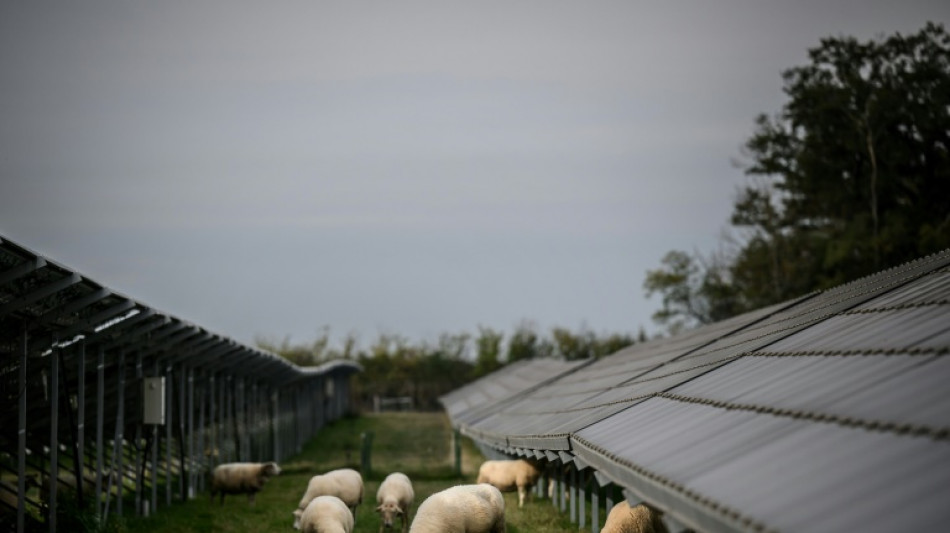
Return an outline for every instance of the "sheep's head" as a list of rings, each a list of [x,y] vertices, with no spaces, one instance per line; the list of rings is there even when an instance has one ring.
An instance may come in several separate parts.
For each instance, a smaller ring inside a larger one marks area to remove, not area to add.
[[[301,527],[301,523],[300,519],[304,511],[300,509],[296,509],[298,510],[293,511],[294,521],[293,528],[299,530]]]
[[[261,471],[262,475],[265,479],[274,476],[278,475],[281,471],[277,463],[273,462],[263,463]]]
[[[376,508],[376,512],[380,513],[383,524],[386,528],[391,528],[395,520],[401,518],[403,512],[398,505],[392,502],[386,502]]]

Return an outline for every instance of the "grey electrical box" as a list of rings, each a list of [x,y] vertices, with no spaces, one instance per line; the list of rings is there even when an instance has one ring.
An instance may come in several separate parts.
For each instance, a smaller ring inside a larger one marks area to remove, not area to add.
[[[146,377],[143,381],[143,424],[165,425],[165,377]]]

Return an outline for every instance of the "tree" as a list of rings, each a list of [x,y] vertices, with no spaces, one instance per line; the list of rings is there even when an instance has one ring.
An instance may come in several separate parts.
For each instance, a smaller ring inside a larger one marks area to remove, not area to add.
[[[479,326],[479,335],[476,341],[477,352],[474,373],[474,377],[480,377],[496,370],[503,365],[500,359],[501,353],[501,345],[503,338],[503,334],[494,330],[491,328]]]
[[[788,102],[776,117],[759,116],[755,133],[745,145],[752,160],[746,174],[767,179],[776,195],[762,199],[760,189],[746,188],[735,207],[732,223],[760,230],[741,255],[736,271],[769,265],[770,303],[813,290],[833,286],[950,246],[950,39],[943,27],[930,23],[914,36],[895,35],[880,41],[861,42],[849,37],[823,39],[820,46],[809,51],[811,64],[786,70],[783,74]]]
[[[653,320],[659,324],[667,326],[671,333],[679,331],[685,327],[701,321],[696,309],[697,305],[698,291],[696,285],[698,269],[692,257],[686,252],[674,250],[667,253],[661,261],[663,268],[648,271],[644,283],[647,298],[656,293],[662,294],[662,307],[652,315]]]
[[[557,353],[566,360],[584,359],[592,356],[595,339],[591,332],[582,331],[575,335],[568,329],[560,327],[554,327],[551,331],[554,345]]]
[[[329,342],[329,327],[324,326],[319,336],[309,345],[292,345],[289,334],[280,341],[275,341],[267,337],[259,335],[255,335],[255,343],[259,348],[279,355],[300,366],[315,366],[329,359],[333,358],[337,355],[327,350]]]
[[[730,279],[728,264],[720,255],[710,255],[707,259],[697,253],[692,255],[682,251],[674,250],[666,254],[662,261],[663,268],[648,271],[643,285],[648,297],[658,293],[662,296],[662,308],[654,313],[652,317],[654,321],[667,327],[668,332],[674,334],[687,328],[724,319],[734,315],[743,310]]]
[[[553,349],[551,343],[539,337],[536,331],[536,327],[532,322],[525,320],[518,325],[509,340],[507,355],[507,363],[512,363],[520,360],[540,357],[551,356]]]
[[[635,343],[634,339],[630,335],[613,333],[603,337],[597,338],[593,347],[593,351],[592,355],[597,358],[613,354]],[[645,339],[645,332],[644,335],[644,341]]]
[[[644,286],[648,294],[661,293],[664,303],[653,319],[674,329],[719,319],[837,285],[950,247],[950,38],[942,26],[930,23],[914,35],[896,35],[864,43],[850,37],[825,38],[809,52],[810,63],[783,71],[784,91],[789,99],[778,114],[758,116],[753,134],[745,144],[745,171],[751,182],[738,192],[730,221],[741,241],[731,254],[704,257],[675,251],[663,258],[661,269],[648,271]]]

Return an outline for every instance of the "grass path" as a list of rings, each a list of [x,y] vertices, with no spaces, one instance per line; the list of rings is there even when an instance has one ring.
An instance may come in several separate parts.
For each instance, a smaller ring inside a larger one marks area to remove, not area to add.
[[[363,503],[357,509],[355,532],[377,532],[379,525],[378,515],[374,512],[376,489],[389,472],[402,471],[412,479],[416,496],[416,507],[431,494],[457,484],[473,483],[483,457],[468,439],[463,439],[461,478],[454,475],[452,431],[443,413],[399,413],[368,414],[340,420],[325,428],[296,456],[281,463],[282,474],[272,479],[257,496],[255,506],[250,508],[244,496],[227,496],[224,505],[211,504],[208,492],[201,494],[194,500],[163,509],[147,519],[129,517],[125,522],[125,530],[137,532],[212,532],[233,533],[248,531],[292,532],[292,514],[311,476],[336,468],[347,467],[359,470],[361,434],[373,432],[372,471],[364,476],[365,491]],[[506,493],[506,519],[508,533],[546,533],[577,532],[576,528],[545,499],[528,502],[522,510],[517,507],[517,493]]]

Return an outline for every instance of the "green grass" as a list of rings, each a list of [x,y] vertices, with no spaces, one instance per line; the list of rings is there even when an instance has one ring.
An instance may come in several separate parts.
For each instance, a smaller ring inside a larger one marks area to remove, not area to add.
[[[377,532],[380,518],[374,511],[376,489],[387,474],[396,471],[404,472],[412,479],[416,496],[414,510],[429,495],[457,484],[473,483],[483,457],[467,439],[463,440],[462,477],[455,476],[451,429],[443,413],[385,413],[342,419],[322,429],[314,440],[307,444],[299,455],[281,462],[282,473],[269,481],[256,498],[256,506],[250,507],[245,496],[227,496],[224,505],[210,503],[210,494],[205,492],[193,500],[162,509],[148,518],[128,517],[122,520],[122,530],[138,532],[230,532],[258,531],[291,532],[293,520],[292,513],[312,476],[336,468],[349,467],[360,470],[361,434],[372,432],[373,440],[370,474],[363,473],[365,486],[364,501],[357,509],[355,532]],[[558,513],[547,499],[534,499],[519,510],[516,493],[506,493],[506,520],[508,533],[547,533],[574,532],[578,529],[569,522],[567,515]]]

